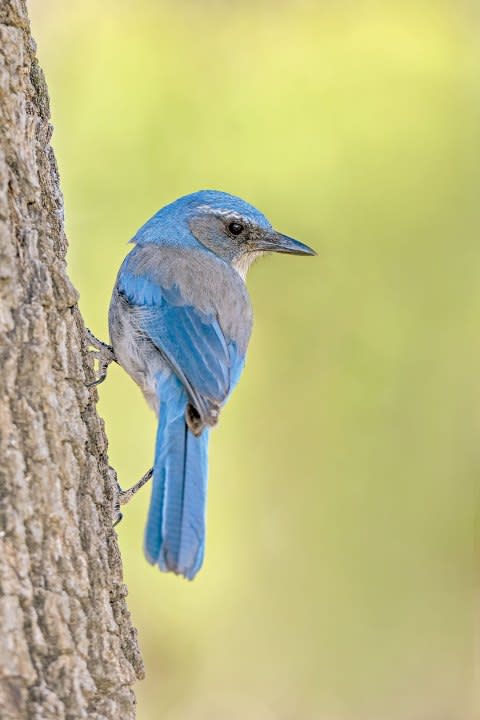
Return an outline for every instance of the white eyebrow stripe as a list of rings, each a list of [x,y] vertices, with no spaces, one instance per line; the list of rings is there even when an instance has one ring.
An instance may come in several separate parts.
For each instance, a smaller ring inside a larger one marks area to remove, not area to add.
[[[245,220],[241,214],[233,210],[223,210],[212,207],[208,205],[201,205],[196,209],[203,210],[209,212],[213,214],[240,220],[245,221]]]

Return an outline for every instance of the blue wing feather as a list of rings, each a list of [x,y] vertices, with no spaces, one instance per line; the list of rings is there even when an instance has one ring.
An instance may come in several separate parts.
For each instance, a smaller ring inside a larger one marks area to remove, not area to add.
[[[238,352],[236,342],[224,336],[217,318],[213,313],[207,315],[191,305],[181,304],[181,296],[177,287],[165,288],[143,276],[133,275],[124,270],[119,277],[119,290],[133,307],[138,309],[138,323],[140,328],[162,353],[181,380],[200,402],[223,404],[238,380],[244,364],[244,355]]]

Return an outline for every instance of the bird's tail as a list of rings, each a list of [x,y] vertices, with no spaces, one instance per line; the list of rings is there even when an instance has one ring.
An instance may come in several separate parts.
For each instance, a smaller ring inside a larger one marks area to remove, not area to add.
[[[172,571],[192,580],[203,563],[205,536],[205,516],[207,473],[208,428],[197,438],[189,431],[184,416],[187,399],[186,393],[175,376],[168,378],[168,392],[164,393],[166,383],[162,384],[162,400],[160,404],[160,416],[156,442],[152,493],[145,535],[145,553],[151,564],[158,564],[162,571]]]

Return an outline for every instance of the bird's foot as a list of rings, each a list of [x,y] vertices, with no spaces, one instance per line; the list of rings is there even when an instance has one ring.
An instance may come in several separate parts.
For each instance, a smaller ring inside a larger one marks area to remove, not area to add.
[[[114,519],[113,526],[115,527],[122,520],[123,516],[120,510],[121,505],[127,504],[138,491],[150,480],[153,475],[153,468],[150,468],[137,483],[127,490],[122,490],[115,474],[116,490],[116,496],[114,506]]]
[[[86,327],[86,333],[88,345],[94,347],[95,360],[98,360],[99,366],[98,375],[95,380],[86,384],[87,387],[93,387],[103,382],[107,375],[107,369],[111,362],[116,361],[116,359],[113,347],[96,338],[90,330]]]

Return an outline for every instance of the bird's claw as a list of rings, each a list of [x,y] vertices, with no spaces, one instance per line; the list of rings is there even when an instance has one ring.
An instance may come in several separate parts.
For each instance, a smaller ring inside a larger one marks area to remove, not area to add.
[[[95,355],[94,360],[98,360],[99,364],[99,376],[93,381],[84,384],[89,388],[96,386],[103,382],[106,378],[107,374],[107,370],[111,362],[116,361],[116,359],[113,347],[96,338],[90,330],[86,327],[86,335],[89,345],[96,349],[92,351]]]
[[[96,380],[91,382],[85,383],[85,387],[90,388],[94,387],[102,383],[106,379],[107,373],[105,372],[100,375]]]
[[[114,507],[115,518],[113,523],[113,527],[117,526],[123,518],[123,515],[120,510],[121,505],[127,504],[136,493],[150,480],[153,475],[153,468],[150,468],[134,486],[125,491],[121,489],[115,472],[116,495]]]

